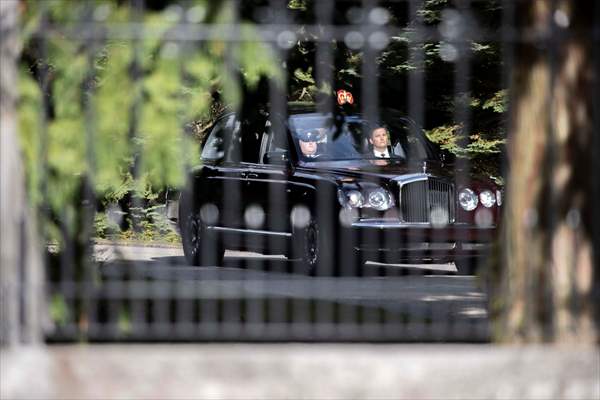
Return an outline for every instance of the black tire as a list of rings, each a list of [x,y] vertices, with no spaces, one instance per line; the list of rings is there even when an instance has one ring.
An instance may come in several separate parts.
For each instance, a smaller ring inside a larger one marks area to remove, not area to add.
[[[299,228],[294,232],[293,241],[293,245],[294,257],[300,259],[304,272],[314,276],[323,276],[336,275],[339,273],[338,262],[339,258],[338,255],[335,230],[331,228],[331,224],[327,224],[321,223],[315,219],[311,219],[305,227]]]
[[[456,275],[466,276],[469,275],[476,275],[478,271],[481,264],[481,260],[477,258],[465,258],[463,259],[459,259],[455,260],[455,264],[457,269]]]
[[[196,207],[193,206],[193,199],[190,191],[185,190],[180,196],[179,215],[179,219],[182,242],[184,254],[188,263],[192,265],[213,265],[221,266],[223,263],[224,253],[224,249],[219,237],[215,234],[208,231],[205,226]]]

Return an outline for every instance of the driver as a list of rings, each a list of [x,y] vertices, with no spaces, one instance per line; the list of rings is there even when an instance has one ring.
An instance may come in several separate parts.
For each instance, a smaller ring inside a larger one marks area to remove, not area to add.
[[[315,158],[319,156],[319,150],[317,142],[321,141],[323,137],[322,133],[318,129],[314,129],[298,133],[299,146],[303,156],[307,158]]]

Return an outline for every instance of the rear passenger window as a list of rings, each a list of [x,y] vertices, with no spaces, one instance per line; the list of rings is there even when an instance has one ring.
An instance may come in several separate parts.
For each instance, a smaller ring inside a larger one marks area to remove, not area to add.
[[[270,124],[267,128],[269,135],[269,140],[267,150],[269,152],[286,151],[288,146],[286,132],[281,130],[278,131],[272,128]]]
[[[228,160],[235,161],[240,161],[246,163],[258,163],[259,161],[260,150],[262,137],[265,130],[266,119],[253,116],[253,118],[246,118],[241,121],[236,120],[235,127],[233,131],[232,147],[230,157]]]
[[[234,116],[230,115],[217,122],[205,143],[202,153],[202,160],[216,162],[221,161],[224,159],[226,147],[226,142],[230,137],[230,133],[233,127]]]

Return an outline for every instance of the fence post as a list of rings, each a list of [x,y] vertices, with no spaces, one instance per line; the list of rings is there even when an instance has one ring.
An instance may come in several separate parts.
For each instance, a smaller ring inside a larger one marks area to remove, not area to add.
[[[19,145],[17,112],[16,108],[18,93],[18,70],[17,66],[21,45],[19,39],[19,2],[15,0],[1,0],[0,5],[0,104],[0,245],[0,346],[13,346],[23,343],[31,344],[42,342],[43,271],[35,219],[35,213],[31,210],[26,191],[24,166]]]

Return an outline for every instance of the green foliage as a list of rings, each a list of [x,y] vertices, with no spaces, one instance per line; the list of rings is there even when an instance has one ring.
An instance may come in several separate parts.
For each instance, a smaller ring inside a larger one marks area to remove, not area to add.
[[[56,293],[52,295],[49,306],[49,312],[51,320],[59,326],[63,326],[70,322],[72,317],[68,307],[64,298],[61,294]]]
[[[433,24],[441,21],[441,10],[449,5],[449,0],[425,0],[421,9],[418,10],[418,15],[422,18],[425,23],[429,24]]]
[[[126,218],[135,221],[137,229],[128,229],[122,232],[114,217],[110,217],[111,212],[115,214],[115,210],[109,210],[95,213],[94,226],[95,237],[99,239],[140,242],[180,243],[179,236],[165,216],[164,205],[156,202],[157,193],[151,193],[146,195],[146,200],[150,205],[143,207],[131,207],[131,213]],[[149,201],[148,198],[154,198],[154,201]]]
[[[462,132],[463,127],[458,124],[454,125],[445,125],[434,128],[425,132],[429,139],[440,146],[444,150],[446,150],[458,156],[465,157],[473,157],[479,154],[497,154],[502,152],[506,139],[486,139],[484,135],[480,133],[470,135],[467,141]],[[466,142],[466,146],[463,144]]]
[[[428,138],[433,142],[437,144],[444,150],[450,151],[454,154],[460,154],[461,152],[457,144],[459,137],[456,133],[461,129],[460,125],[443,125],[427,131],[425,132]]]
[[[485,102],[482,107],[484,109],[489,109],[491,108],[494,112],[499,113],[504,113],[507,111],[508,97],[508,91],[504,89],[499,91],[494,94],[494,96],[486,101]]]
[[[42,173],[40,160],[42,160],[42,151],[41,147],[42,143],[39,139],[39,133],[41,130],[41,120],[39,112],[42,106],[41,91],[38,85],[27,71],[20,71],[18,83],[20,96],[19,103],[19,120],[21,145],[23,152],[25,166],[28,173],[27,178],[28,191],[30,194],[30,200],[34,206],[38,206],[42,200],[39,188]]]
[[[489,138],[484,133],[472,134],[466,139],[462,131],[463,127],[457,123],[453,125],[444,125],[424,132],[430,140],[440,146],[440,148],[453,154],[457,157],[468,158],[474,171],[485,174],[495,180],[499,184],[503,184],[500,171],[500,156],[504,150],[506,139],[502,138]]]
[[[119,232],[119,225],[115,222],[110,220],[105,212],[99,212],[95,214],[94,221],[94,237],[99,238],[105,239],[113,236]]]
[[[128,307],[122,305],[119,309],[118,318],[118,327],[120,333],[126,335],[131,333],[133,328],[132,327],[132,322],[131,313]]]
[[[499,139],[487,140],[480,134],[475,134],[470,136],[471,140],[466,149],[467,153],[474,154],[497,154],[502,152],[502,146],[506,143],[506,139]]]
[[[313,74],[312,67],[307,67],[309,68],[305,71],[299,68],[295,69],[293,73],[293,80],[295,81],[295,85],[296,89],[294,94],[292,94],[292,98],[301,101],[308,101],[306,100],[314,101],[317,92],[317,88],[315,80]]]
[[[242,74],[245,81],[250,88],[255,88],[261,76],[268,76],[276,83],[282,84],[283,80],[283,75],[280,69],[274,62],[275,56],[271,48],[263,42],[258,32],[254,26],[250,24],[240,24],[241,35],[247,39],[241,43],[238,50],[238,57],[236,61],[241,67]]]
[[[289,0],[288,3],[287,7],[290,9],[295,10],[299,10],[303,11],[307,10],[307,1],[305,0]]]
[[[314,84],[316,82],[315,81],[312,75],[312,67],[309,67],[307,71],[305,72],[300,69],[296,69],[294,72],[294,77],[300,81],[305,82],[310,84]]]
[[[19,107],[21,141],[25,156],[30,197],[38,207],[42,199],[40,190],[45,184],[52,221],[74,219],[80,206],[77,202],[84,182],[91,183],[100,201],[117,202],[129,193],[148,200],[161,188],[182,186],[186,167],[200,163],[198,141],[192,136],[183,134],[182,128],[191,122],[212,118],[212,93],[219,93],[225,101],[235,107],[239,102],[241,82],[235,72],[226,68],[228,54],[232,54],[243,79],[249,87],[255,87],[261,76],[268,75],[281,82],[282,77],[269,47],[262,42],[255,28],[247,23],[240,26],[242,34],[249,39],[228,53],[226,43],[217,39],[200,45],[169,42],[161,36],[176,23],[168,8],[162,11],[146,11],[140,16],[143,27],[154,34],[136,41],[116,39],[90,41],[41,29],[42,13],[46,12],[48,22],[59,27],[67,27],[80,20],[86,12],[106,12],[106,24],[130,22],[134,16],[127,3],[114,0],[75,3],[69,0],[43,2],[27,1],[23,21],[24,57],[19,79],[21,97]],[[232,19],[232,3],[223,3],[215,8],[214,22],[226,22]],[[100,235],[109,228],[97,221]],[[48,82],[43,91],[39,82],[44,79]],[[198,1],[199,6],[206,6],[203,1]]]
[[[475,53],[481,53],[489,55],[493,55],[496,53],[497,49],[492,45],[488,43],[485,44],[476,42],[472,42],[471,45],[471,50]]]

